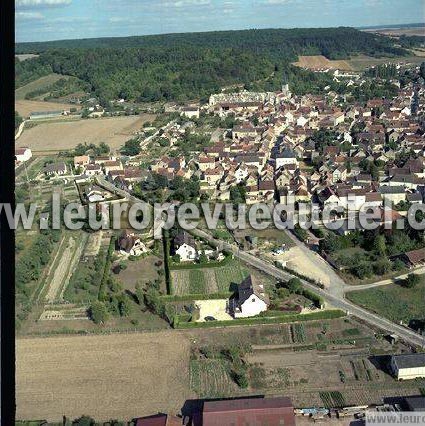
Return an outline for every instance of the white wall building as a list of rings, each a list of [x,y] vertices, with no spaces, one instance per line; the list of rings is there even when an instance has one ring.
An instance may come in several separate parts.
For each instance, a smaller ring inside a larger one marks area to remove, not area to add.
[[[392,371],[397,379],[400,380],[413,379],[418,378],[425,377],[425,353],[415,353],[411,354],[392,355],[390,365]]]

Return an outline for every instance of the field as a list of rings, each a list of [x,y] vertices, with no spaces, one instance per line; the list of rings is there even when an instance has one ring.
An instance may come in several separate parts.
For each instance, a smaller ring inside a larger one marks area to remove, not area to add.
[[[424,36],[425,34],[425,27],[421,26],[423,27],[414,27],[392,28],[384,28],[370,29],[362,30],[366,32],[371,32],[385,35],[397,37],[402,35],[411,36]]]
[[[299,56],[299,59],[294,65],[313,70],[326,69],[338,69],[344,71],[362,71],[369,67],[385,63],[401,63],[406,64],[408,63],[419,64],[424,61],[422,55],[391,58],[376,58],[364,55],[353,56],[351,59],[343,60],[330,60],[323,56],[319,55],[314,56]]]
[[[176,333],[167,332],[162,334],[138,334],[126,335],[62,337],[39,339],[18,339],[16,344],[17,358],[16,384],[17,394],[17,419],[46,419],[52,421],[62,421],[62,416],[66,415],[74,418],[83,414],[89,414],[99,420],[106,421],[112,418],[130,420],[135,417],[154,414],[165,411],[178,412],[185,400],[194,396],[189,387],[189,340]]]
[[[77,105],[73,104],[54,102],[43,101],[29,100],[19,99],[15,101],[15,110],[24,118],[28,118],[31,113],[34,112],[51,111],[68,110],[71,108],[75,108],[80,109]]]
[[[82,120],[70,122],[66,122],[42,123],[25,131],[18,140],[18,146],[27,146],[31,148],[33,152],[44,152],[48,151],[55,152],[63,150],[73,149],[79,143],[96,143],[104,142],[114,149],[119,148],[139,130],[145,121],[151,121],[155,116],[148,114],[137,116],[119,117],[96,119]],[[23,102],[34,102],[32,101],[20,101]],[[44,104],[44,102],[38,102]]]
[[[405,324],[409,324],[409,321],[415,319],[424,319],[425,315],[425,306],[424,302],[425,296],[425,275],[421,275],[421,282],[413,289],[405,288],[398,284],[389,284],[382,287],[378,287],[365,290],[354,291],[347,293],[347,298],[353,302],[389,319],[398,323],[402,320]]]
[[[18,61],[22,61],[37,57],[40,55],[36,54],[18,54],[14,56],[20,60]]]
[[[323,68],[336,69],[350,71],[353,69],[347,60],[328,60],[325,56],[321,55],[314,55],[310,56],[299,56],[298,61],[293,64],[300,67],[307,68],[312,70],[325,69]]]
[[[248,274],[248,270],[236,261],[232,261],[224,266],[206,268],[171,270],[171,276],[174,289],[176,295],[193,294],[210,294],[228,292],[232,283],[237,284],[241,282]]]
[[[178,413],[187,399],[244,395],[285,395],[291,397],[296,407],[323,405],[323,400],[335,399],[337,404],[341,396],[347,404],[382,403],[383,397],[419,394],[419,388],[425,388],[425,379],[398,383],[382,369],[382,363],[373,361],[372,350],[385,354],[409,350],[401,342],[391,346],[385,339],[374,339],[374,330],[358,321],[349,318],[304,323],[302,328],[294,332],[305,336],[305,343],[293,344],[290,331],[292,324],[176,331],[167,330],[145,333],[17,339],[17,419],[39,418],[60,421],[63,414],[74,418],[88,412],[98,420],[108,420],[112,417],[128,420],[134,417],[163,412]],[[193,356],[194,352],[199,354],[199,348],[212,348],[229,347],[236,345],[252,347],[244,357],[248,367],[249,386],[245,389],[239,388],[229,375],[229,359]],[[347,344],[345,339],[333,344],[347,334],[357,344]],[[320,347],[310,346],[315,342],[320,342]],[[55,321],[38,321],[47,324]]]
[[[68,77],[54,73],[53,73],[46,76],[42,77],[23,86],[15,90],[15,100],[23,100],[27,94],[36,90],[42,89],[51,85],[57,81],[62,78],[66,78]]]
[[[164,276],[158,273],[163,270],[162,261],[160,266],[156,266],[156,263],[161,260],[158,256],[151,255],[142,259],[131,261],[126,261],[127,268],[119,273],[116,277],[123,285],[125,290],[134,291],[135,287],[138,282],[144,284],[151,281],[160,280],[160,287],[165,293],[166,289]]]

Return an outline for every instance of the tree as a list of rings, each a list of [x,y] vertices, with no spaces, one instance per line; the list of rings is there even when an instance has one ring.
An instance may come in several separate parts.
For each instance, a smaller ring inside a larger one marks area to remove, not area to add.
[[[199,263],[204,264],[208,263],[208,258],[206,254],[205,255],[205,251],[202,251],[199,256]]]
[[[130,315],[131,311],[131,306],[129,298],[124,294],[122,294],[119,299],[118,306],[119,312],[122,317],[126,317]]]
[[[139,154],[141,150],[140,143],[138,138],[134,138],[125,142],[124,146],[121,150],[122,153],[129,156],[135,156]]]
[[[89,309],[89,313],[92,320],[97,324],[103,324],[107,321],[108,317],[108,312],[104,303],[99,301],[94,301],[96,302],[93,302]]]
[[[420,282],[420,278],[419,275],[411,273],[409,273],[407,279],[403,281],[403,286],[407,288],[412,288],[416,287],[419,283]]]
[[[83,415],[85,416],[83,416],[74,420],[73,425],[80,426],[94,426],[96,422],[95,421],[92,417]]]
[[[374,248],[378,255],[380,255],[384,256],[386,253],[386,241],[384,236],[382,235],[378,235],[375,239],[373,244]]]
[[[287,283],[287,287],[291,293],[300,293],[302,290],[302,283],[300,279],[295,277],[293,278],[291,278]]]
[[[172,256],[172,261],[175,263],[180,263],[181,259],[181,258],[179,254],[176,254]]]

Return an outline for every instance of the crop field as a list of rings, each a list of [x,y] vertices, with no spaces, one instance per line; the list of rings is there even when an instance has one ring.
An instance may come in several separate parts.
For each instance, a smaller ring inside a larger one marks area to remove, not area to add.
[[[330,392],[321,392],[320,395],[321,398],[325,407],[328,408],[335,408],[333,407],[341,408],[345,406],[346,402],[341,392],[337,391],[332,391]]]
[[[46,419],[50,421],[62,421],[63,414],[74,419],[88,412],[99,421],[106,421],[115,418],[127,420],[144,415],[155,414],[159,412],[178,412],[185,400],[194,397],[189,385],[189,340],[178,333],[165,332],[153,334],[124,334],[89,336],[58,337],[39,339],[18,339],[16,345],[17,356],[16,365],[17,419]]]
[[[171,270],[171,276],[175,293],[176,295],[193,294],[210,294],[228,292],[232,284],[239,284],[249,273],[248,269],[244,267],[237,261],[232,261],[224,266],[194,269],[179,269]]]
[[[49,123],[45,122],[24,131],[22,135],[18,140],[18,146],[26,146],[31,148],[33,152],[45,152],[47,151],[56,152],[75,148],[77,144],[87,142],[97,144],[104,142],[109,145],[112,149],[116,149],[120,147],[138,131],[146,121],[152,121],[154,115],[148,114],[144,114],[137,116],[117,117],[71,121],[65,121]],[[34,102],[32,101],[21,101],[24,102]]]
[[[351,72],[352,68],[348,60],[330,60],[322,55],[313,55],[311,56],[299,56],[298,61],[293,64],[303,68],[307,68],[313,70],[323,69],[327,68],[332,69],[337,69]]]
[[[237,389],[237,387],[231,379],[225,362],[222,360],[207,359],[209,360],[190,360],[190,381],[191,389],[200,397],[218,398],[219,397],[231,396]]]
[[[405,288],[398,284],[389,284],[383,287],[372,288],[364,290],[354,291],[347,293],[347,298],[353,302],[367,309],[377,313],[397,323],[403,321],[406,325],[411,320],[424,318],[425,312],[424,304],[425,292],[425,275],[421,275],[421,282],[414,288]]]
[[[23,100],[27,94],[36,90],[42,89],[51,85],[57,81],[62,78],[66,78],[68,77],[59,74],[53,73],[46,76],[44,76],[23,86],[22,86],[15,90],[15,100]]]

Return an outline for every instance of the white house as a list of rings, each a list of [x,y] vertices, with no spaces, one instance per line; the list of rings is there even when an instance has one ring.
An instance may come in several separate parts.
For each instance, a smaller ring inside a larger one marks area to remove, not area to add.
[[[189,118],[199,118],[200,114],[200,112],[199,107],[195,106],[186,106],[188,107],[183,107],[181,110],[181,115],[186,117]]]
[[[32,152],[30,148],[26,147],[21,147],[23,148],[16,148],[15,151],[15,157],[16,161],[20,162],[24,162],[29,160],[32,156]]]
[[[181,231],[174,239],[174,254],[179,255],[182,262],[195,261],[198,257],[198,253],[196,249],[196,244],[194,239],[191,235],[184,231]]]
[[[425,353],[414,353],[410,354],[392,355],[390,363],[390,367],[393,373],[398,380],[413,379],[418,378],[425,377]]]
[[[251,276],[248,276],[242,283],[238,285],[238,293],[236,297],[231,299],[229,304],[231,312],[235,318],[243,318],[255,316],[267,310],[268,306],[268,299],[264,291],[264,286],[255,282]]]
[[[291,164],[295,164],[297,166],[298,166],[298,162],[296,156],[296,154],[292,151],[288,149],[287,149],[276,155],[276,169],[281,168],[279,167],[287,165]]]

